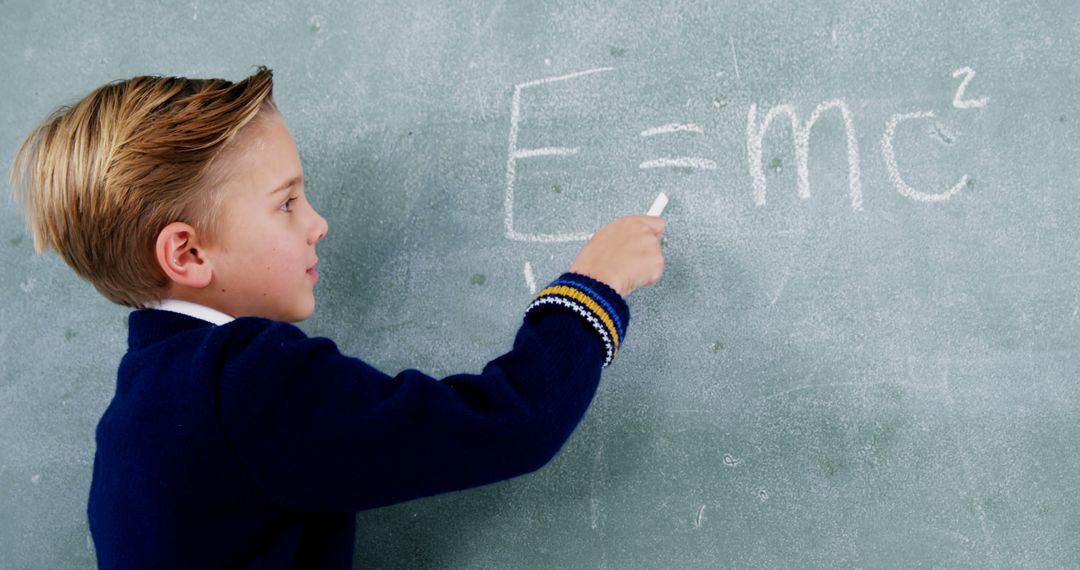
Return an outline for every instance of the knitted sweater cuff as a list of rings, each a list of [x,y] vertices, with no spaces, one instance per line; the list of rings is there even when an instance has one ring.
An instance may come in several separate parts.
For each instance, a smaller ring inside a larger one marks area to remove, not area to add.
[[[614,360],[625,337],[630,318],[628,306],[622,297],[609,286],[599,281],[577,273],[565,273],[537,294],[525,312],[526,318],[531,314],[551,308],[571,311],[585,320],[597,334],[605,349],[605,360],[602,366],[606,367]]]

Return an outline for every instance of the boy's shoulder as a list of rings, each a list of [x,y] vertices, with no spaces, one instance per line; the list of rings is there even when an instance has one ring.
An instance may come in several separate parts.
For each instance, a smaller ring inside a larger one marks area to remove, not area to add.
[[[147,349],[163,342],[179,343],[192,342],[204,342],[208,339],[222,340],[230,338],[249,339],[262,335],[280,335],[288,338],[297,339],[308,338],[303,331],[290,323],[259,317],[241,317],[219,324],[206,319],[174,311],[157,309],[140,309],[130,313],[128,320],[128,342],[129,352]]]
[[[132,311],[129,320],[129,347],[117,370],[116,393],[98,426],[99,446],[102,437],[129,440],[130,434],[148,430],[163,432],[158,440],[192,448],[201,447],[169,439],[173,437],[213,440],[220,429],[251,423],[264,423],[266,415],[283,414],[310,404],[311,398],[340,390],[341,379],[380,378],[378,371],[359,359],[343,355],[329,338],[310,337],[293,324],[259,317],[241,317],[221,326],[186,315],[154,309]],[[188,425],[188,433],[173,433],[171,425]]]
[[[270,380],[308,376],[343,365],[354,366],[360,361],[341,354],[334,342],[324,337],[311,337],[291,323],[259,317],[241,317],[219,325],[184,314],[156,309],[142,309],[130,313],[128,329],[128,350],[122,359],[118,375],[119,389],[123,389],[124,382],[147,376],[149,370],[156,378],[170,378],[176,386],[166,389],[170,391],[182,386],[218,384],[227,379],[234,387],[250,381],[268,388]],[[209,386],[217,392],[219,387]]]

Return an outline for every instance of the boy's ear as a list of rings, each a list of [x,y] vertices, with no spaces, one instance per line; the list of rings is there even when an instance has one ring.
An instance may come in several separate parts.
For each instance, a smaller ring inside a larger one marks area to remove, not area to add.
[[[195,230],[191,225],[181,222],[172,222],[159,233],[155,248],[155,254],[159,265],[171,281],[178,284],[196,288],[206,287],[211,281],[212,273],[209,261],[198,247]]]

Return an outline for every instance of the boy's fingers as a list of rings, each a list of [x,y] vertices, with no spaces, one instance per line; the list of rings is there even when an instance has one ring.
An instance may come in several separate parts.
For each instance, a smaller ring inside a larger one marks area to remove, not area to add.
[[[665,231],[666,225],[666,219],[660,216],[643,216],[643,221],[657,237],[661,237]]]

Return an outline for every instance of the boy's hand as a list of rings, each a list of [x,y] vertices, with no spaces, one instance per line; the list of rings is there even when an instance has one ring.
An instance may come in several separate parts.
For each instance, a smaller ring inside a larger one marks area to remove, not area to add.
[[[652,285],[660,279],[664,269],[664,260],[660,250],[660,242],[665,229],[665,219],[658,216],[631,215],[619,218],[598,230],[583,248],[570,268],[571,272],[582,274],[607,284],[623,297],[638,288]]]

